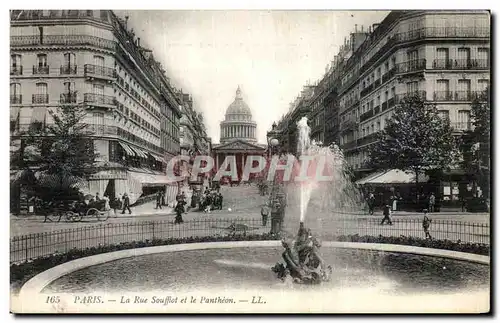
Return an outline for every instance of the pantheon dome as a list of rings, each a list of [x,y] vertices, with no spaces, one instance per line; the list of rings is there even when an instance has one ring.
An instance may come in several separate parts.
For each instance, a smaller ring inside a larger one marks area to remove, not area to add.
[[[242,93],[240,87],[238,86],[234,100],[228,107],[225,114],[225,120],[220,123],[220,128],[221,132],[220,139],[220,143],[223,144],[235,140],[243,140],[252,143],[256,143],[256,122],[252,120],[252,114],[250,109],[247,104],[243,100]]]

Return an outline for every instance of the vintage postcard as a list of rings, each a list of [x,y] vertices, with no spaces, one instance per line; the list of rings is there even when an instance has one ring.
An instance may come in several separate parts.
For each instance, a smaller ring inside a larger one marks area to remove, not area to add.
[[[437,313],[489,313],[491,308],[490,253],[490,139],[491,19],[489,10],[396,10],[390,11],[278,10],[10,10],[10,308],[12,313]]]

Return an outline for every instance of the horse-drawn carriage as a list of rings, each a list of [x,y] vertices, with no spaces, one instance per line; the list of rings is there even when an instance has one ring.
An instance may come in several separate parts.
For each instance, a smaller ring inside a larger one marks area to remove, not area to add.
[[[106,207],[106,201],[104,200],[86,202],[77,200],[78,201],[54,202],[49,202],[40,207],[41,213],[44,214],[45,218],[44,222],[59,222],[63,217],[66,221],[73,222],[80,222],[84,217],[89,218],[95,218],[99,221],[105,221],[111,216],[111,209],[107,210]]]

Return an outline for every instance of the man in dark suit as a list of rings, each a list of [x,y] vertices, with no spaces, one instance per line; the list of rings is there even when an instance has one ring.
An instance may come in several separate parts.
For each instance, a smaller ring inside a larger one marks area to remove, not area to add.
[[[123,209],[121,214],[125,214],[125,210],[128,210],[130,215],[132,213],[130,207],[130,200],[127,194],[128,193],[124,193],[123,198]]]

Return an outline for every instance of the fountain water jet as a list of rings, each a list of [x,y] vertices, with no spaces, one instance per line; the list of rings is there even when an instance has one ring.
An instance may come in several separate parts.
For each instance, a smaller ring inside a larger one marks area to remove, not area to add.
[[[297,204],[293,206],[293,199],[286,209],[298,209],[300,217],[299,223],[304,223],[307,217],[315,216],[315,220],[322,222],[327,217],[334,216],[334,214],[344,214],[348,212],[359,212],[364,205],[361,193],[355,186],[351,179],[343,154],[337,145],[333,144],[327,147],[320,145],[322,144],[310,139],[311,129],[308,125],[308,121],[307,117],[303,117],[297,124],[298,131],[297,152],[298,157],[302,156],[302,164],[305,156],[311,160],[307,172],[307,179],[299,182],[295,181],[292,185],[287,185],[287,193],[295,194],[298,198],[295,200]],[[326,180],[318,177],[317,174],[330,177]],[[322,228],[322,224],[318,223],[318,229]]]

